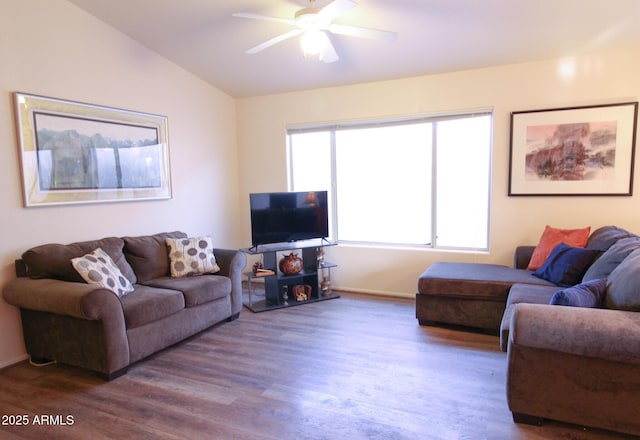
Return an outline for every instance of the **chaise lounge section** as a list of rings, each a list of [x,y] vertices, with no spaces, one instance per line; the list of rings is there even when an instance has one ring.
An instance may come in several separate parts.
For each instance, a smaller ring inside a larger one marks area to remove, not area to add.
[[[512,286],[517,283],[556,287],[553,283],[531,276],[531,271],[524,269],[491,264],[435,262],[419,276],[416,298],[416,316],[421,325],[445,324],[475,328],[494,334],[498,333],[504,312],[507,297]],[[519,257],[518,251],[516,251],[516,262]]]

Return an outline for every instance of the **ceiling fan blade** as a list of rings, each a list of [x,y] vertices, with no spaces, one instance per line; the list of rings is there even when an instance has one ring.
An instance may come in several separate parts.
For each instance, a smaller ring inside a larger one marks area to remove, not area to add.
[[[322,27],[330,26],[329,25],[332,21],[349,10],[357,6],[357,3],[351,0],[334,0],[322,8],[318,13],[318,21]]]
[[[344,25],[332,23],[328,28],[331,33],[369,39],[383,40],[391,42],[396,40],[398,35],[396,32],[367,28]]]
[[[275,17],[265,16],[257,14],[249,13],[235,13],[231,15],[234,16],[232,17],[253,19],[269,21],[280,22],[288,24],[295,24],[294,20],[290,19]]]
[[[247,50],[246,53],[249,54],[254,54],[259,52],[269,47],[285,40],[289,38],[294,37],[302,33],[302,29],[295,29],[283,34],[282,34],[267,41]]]
[[[332,63],[338,61],[339,57],[334,47],[330,41],[328,37],[327,37],[324,49],[320,54],[319,57],[324,63]]]

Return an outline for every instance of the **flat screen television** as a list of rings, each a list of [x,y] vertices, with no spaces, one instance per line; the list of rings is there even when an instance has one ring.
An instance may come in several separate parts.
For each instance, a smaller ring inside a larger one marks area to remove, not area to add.
[[[275,243],[280,243],[329,237],[327,191],[307,191],[301,192],[250,193],[251,229],[253,246]]]

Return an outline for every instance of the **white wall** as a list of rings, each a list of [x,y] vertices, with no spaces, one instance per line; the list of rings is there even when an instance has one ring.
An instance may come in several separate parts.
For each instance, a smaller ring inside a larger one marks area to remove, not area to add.
[[[0,286],[14,277],[13,260],[29,247],[49,242],[65,243],[109,236],[145,234],[179,229],[191,234],[212,234],[217,246],[237,248],[243,244],[237,224],[238,172],[235,131],[235,101],[215,88],[164,59],[64,0],[1,0],[0,20],[0,188],[2,244],[0,250]],[[171,200],[28,208],[23,207],[17,143],[14,126],[13,91],[29,93],[168,116],[173,195]],[[0,368],[25,357],[18,311],[0,299]]]
[[[579,56],[572,60],[554,60],[473,70],[437,75],[244,99],[238,100],[238,146],[242,168],[240,188],[245,201],[249,192],[287,190],[285,133],[287,125],[438,113],[489,107],[494,109],[494,132],[491,207],[490,252],[486,253],[459,253],[429,250],[383,249],[341,245],[328,250],[327,259],[338,264],[333,277],[334,286],[349,290],[407,296],[415,294],[418,275],[433,262],[442,260],[511,264],[514,247],[520,244],[535,244],[546,224],[566,228],[614,224],[640,233],[640,179],[636,179],[633,197],[508,197],[509,137],[510,112],[514,111],[619,102],[637,100],[640,95],[640,47],[631,50]],[[242,204],[243,233],[248,244],[250,237],[247,202]],[[573,61],[575,75],[569,76],[560,74],[567,61]]]

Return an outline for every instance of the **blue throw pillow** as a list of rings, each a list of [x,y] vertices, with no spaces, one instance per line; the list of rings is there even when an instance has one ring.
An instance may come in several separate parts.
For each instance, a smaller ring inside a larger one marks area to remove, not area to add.
[[[555,292],[550,301],[550,305],[559,305],[579,307],[601,308],[604,302],[607,285],[607,279],[596,279],[584,283]]]
[[[552,251],[547,259],[540,268],[533,272],[533,275],[551,282],[559,286],[566,287],[575,285],[581,282],[584,274],[594,260],[602,252],[596,249],[591,249],[572,247],[564,243],[559,243]]]

